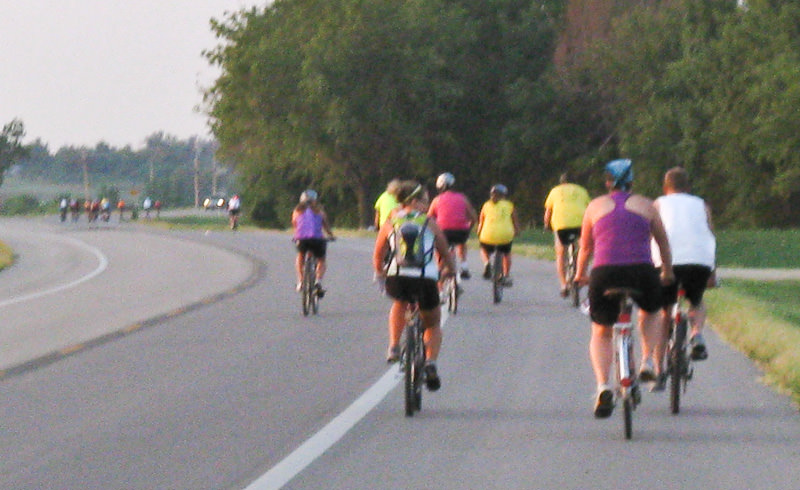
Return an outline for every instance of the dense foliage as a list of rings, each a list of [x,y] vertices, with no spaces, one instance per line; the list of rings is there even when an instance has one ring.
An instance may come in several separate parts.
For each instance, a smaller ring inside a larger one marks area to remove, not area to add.
[[[546,192],[565,168],[571,168],[594,193],[601,192],[599,171],[602,161],[622,155],[635,159],[638,190],[657,196],[663,171],[676,164],[687,166],[694,178],[696,192],[710,198],[720,224],[772,226],[798,225],[800,198],[799,133],[800,65],[800,12],[797,1],[751,0],[741,9],[734,0],[606,2],[610,18],[605,25],[569,26],[568,4],[585,2],[514,0],[278,0],[268,6],[241,11],[212,23],[221,44],[207,56],[223,73],[207,94],[208,110],[225,159],[237,167],[250,194],[283,225],[298,194],[308,186],[322,191],[331,213],[339,222],[369,224],[371,203],[392,176],[423,178],[428,184],[443,170],[454,172],[459,186],[479,205],[491,183],[507,183],[526,223],[538,218]],[[585,38],[554,64],[554,54],[568,27]]]

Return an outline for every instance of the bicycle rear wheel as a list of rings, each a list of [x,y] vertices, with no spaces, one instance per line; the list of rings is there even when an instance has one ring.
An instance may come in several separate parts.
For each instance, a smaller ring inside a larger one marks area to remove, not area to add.
[[[574,281],[576,274],[577,261],[576,260],[576,248],[574,242],[569,245],[567,252],[568,254],[567,275],[567,284],[569,288],[569,291],[573,306],[577,309],[580,305],[580,289]]]
[[[680,401],[682,386],[685,382],[684,377],[687,371],[687,363],[685,342],[688,328],[687,321],[684,317],[674,325],[673,339],[669,355],[670,371],[669,373],[671,378],[670,387],[670,406],[672,414],[678,414],[680,410]]]
[[[503,278],[502,255],[499,251],[495,251],[494,254],[492,266],[493,302],[496,304],[501,302],[503,297],[503,286],[502,282]]]
[[[633,398],[631,395],[630,390],[626,390],[626,391],[623,397],[624,425],[624,430],[625,438],[629,440],[632,438],[633,424],[633,415],[634,403]]]
[[[311,310],[314,299],[313,297],[317,291],[314,290],[315,276],[315,266],[313,258],[310,254],[307,254],[304,261],[302,284],[302,307],[303,315],[307,317]]]
[[[419,333],[420,329],[420,320],[417,316],[413,322],[405,327],[405,344],[402,358],[404,374],[404,391],[405,413],[407,417],[413,416],[415,411],[421,410],[421,401],[422,395],[421,391],[422,375],[422,371],[424,364],[424,347]]]

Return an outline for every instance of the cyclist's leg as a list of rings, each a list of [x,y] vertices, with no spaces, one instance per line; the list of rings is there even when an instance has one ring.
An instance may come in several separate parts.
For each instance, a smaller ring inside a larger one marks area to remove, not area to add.
[[[435,281],[428,279],[417,279],[417,285],[419,297],[420,314],[424,330],[424,338],[426,349],[426,357],[429,362],[435,362],[438,358],[439,353],[442,341],[442,335],[440,325],[441,319],[440,298]]]
[[[386,280],[385,286],[386,294],[394,300],[389,313],[388,322],[389,345],[388,349],[387,360],[391,361],[396,360],[399,353],[399,348],[400,338],[404,329],[406,320],[405,316],[408,304],[405,298],[405,289],[402,282],[405,278],[394,276],[389,276]]]
[[[512,263],[512,258],[511,253],[512,243],[505,244],[507,245],[498,246],[498,252],[502,252],[503,275],[506,286],[511,286],[512,284],[511,274],[510,274]]]
[[[317,283],[321,283],[326,271],[326,256],[327,242],[323,240],[315,240],[313,249],[312,250],[314,254],[317,258],[316,279]]]
[[[438,358],[441,348],[443,336],[440,325],[441,317],[441,306],[428,310],[420,310],[422,322],[425,329],[424,336],[424,340],[426,348],[426,359],[430,362],[435,362]]]
[[[665,339],[667,334],[664,330],[660,312],[662,308],[661,292],[662,286],[660,282],[658,270],[652,266],[642,265],[629,267],[633,287],[639,291],[641,295],[634,299],[639,307],[638,320],[638,325],[642,339],[641,346],[642,354],[641,361],[643,365],[649,360],[652,362],[656,377],[661,373],[666,345]]]
[[[483,243],[481,243],[480,246],[479,251],[484,270],[483,275],[484,279],[489,279],[487,272],[489,268],[489,264],[490,254],[494,247]]]
[[[297,284],[300,285],[303,279],[303,272],[305,260],[306,244],[301,240],[297,242],[296,248],[298,253],[297,254],[295,262],[296,270]]]

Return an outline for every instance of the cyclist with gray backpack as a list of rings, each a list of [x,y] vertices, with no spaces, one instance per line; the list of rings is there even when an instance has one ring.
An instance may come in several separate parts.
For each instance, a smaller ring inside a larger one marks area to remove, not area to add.
[[[385,291],[394,300],[389,315],[389,347],[386,362],[395,362],[399,360],[400,350],[400,339],[405,322],[405,314],[410,303],[417,302],[425,331],[424,340],[426,352],[425,378],[428,389],[432,391],[438,390],[441,384],[436,368],[436,364],[442,341],[440,299],[438,286],[439,272],[437,264],[433,257],[435,249],[443,259],[442,276],[452,275],[455,267],[449,252],[447,239],[435,221],[426,217],[430,198],[423,186],[414,181],[401,182],[397,197],[401,207],[381,226],[376,240],[373,257],[373,265],[376,277],[385,279]],[[388,267],[384,260],[388,253],[390,257]]]

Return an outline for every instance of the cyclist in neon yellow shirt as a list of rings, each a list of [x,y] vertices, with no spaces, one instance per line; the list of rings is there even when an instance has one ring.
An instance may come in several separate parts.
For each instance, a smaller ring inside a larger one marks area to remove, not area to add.
[[[376,230],[379,230],[388,218],[390,213],[399,206],[396,196],[400,186],[400,179],[393,179],[388,183],[385,191],[379,196],[374,205],[375,212],[374,225]]]
[[[549,192],[545,202],[544,227],[554,230],[557,275],[560,283],[560,295],[565,298],[568,294],[568,288],[566,283],[565,264],[566,260],[565,251],[570,242],[577,241],[580,236],[581,226],[584,213],[590,201],[589,193],[582,186],[569,182],[568,173],[563,173],[560,178],[560,183]]]
[[[481,209],[477,231],[479,236],[481,258],[484,264],[484,279],[490,279],[489,255],[496,250],[503,255],[503,282],[506,287],[512,286],[513,282],[510,276],[511,260],[511,248],[514,237],[519,233],[519,226],[516,211],[512,202],[507,199],[508,190],[503,184],[497,184],[490,189],[490,200],[485,202]]]

